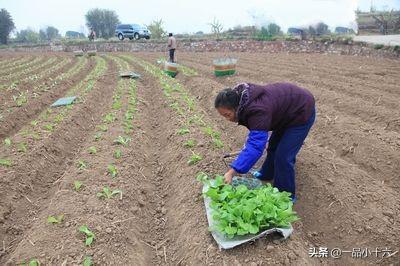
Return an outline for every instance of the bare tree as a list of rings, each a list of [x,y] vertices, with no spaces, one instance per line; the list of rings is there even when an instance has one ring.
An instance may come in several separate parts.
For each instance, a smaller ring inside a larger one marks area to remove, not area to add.
[[[223,29],[223,27],[221,23],[215,18],[214,18],[213,22],[208,24],[211,26],[211,30],[215,35],[218,40]]]
[[[383,35],[387,34],[389,29],[391,28],[395,31],[399,28],[400,24],[400,19],[399,12],[392,9],[391,11],[385,12],[380,12],[376,14],[371,15],[378,23],[380,27],[380,30]]]

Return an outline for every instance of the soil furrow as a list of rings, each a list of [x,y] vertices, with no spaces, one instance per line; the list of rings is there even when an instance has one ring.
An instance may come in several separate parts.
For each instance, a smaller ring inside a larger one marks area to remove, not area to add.
[[[94,65],[94,61],[90,60],[88,63],[77,75],[69,77],[68,79],[64,79],[58,82],[55,88],[51,88],[51,90],[41,94],[37,97],[30,100],[27,104],[15,111],[5,116],[3,120],[5,122],[0,125],[0,141],[6,137],[11,136],[20,130],[25,124],[34,119],[46,108],[57,99],[64,96],[64,93],[74,86],[86,76]]]
[[[17,247],[21,240],[24,231],[29,228],[32,221],[30,217],[39,211],[42,206],[41,202],[46,202],[51,184],[63,175],[67,166],[73,163],[69,160],[78,152],[81,145],[89,137],[88,134],[93,128],[96,122],[101,119],[100,114],[103,105],[107,105],[112,99],[112,89],[110,89],[115,83],[115,76],[97,83],[96,88],[88,96],[84,104],[77,105],[73,112],[40,146],[35,149],[35,152],[28,155],[23,162],[16,164],[12,171],[8,171],[2,175],[1,186],[1,201],[2,211],[1,215],[3,222],[0,227],[1,237],[0,242],[5,242],[7,247],[7,252],[0,257],[0,263],[3,264],[9,259],[9,254]],[[114,64],[110,64],[109,72],[116,71]],[[20,184],[16,188],[14,184]]]

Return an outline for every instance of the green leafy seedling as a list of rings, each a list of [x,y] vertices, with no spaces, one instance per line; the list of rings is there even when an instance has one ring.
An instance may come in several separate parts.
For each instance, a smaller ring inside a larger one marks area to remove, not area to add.
[[[185,128],[181,128],[176,132],[180,135],[184,135],[190,133],[190,130],[189,129],[184,127]]]
[[[114,153],[114,158],[119,159],[122,155],[122,153],[120,149],[117,149]]]
[[[79,160],[78,163],[78,167],[81,171],[82,170],[87,168],[87,163],[83,160]]]
[[[12,143],[12,142],[10,138],[6,138],[5,140],[4,138],[4,143],[6,147],[10,147]]]
[[[129,137],[118,136],[117,139],[114,140],[114,143],[119,144],[125,146],[129,145],[128,144],[131,140],[131,138]]]
[[[114,100],[112,107],[114,110],[118,110],[122,108],[122,102],[120,100],[116,100],[115,102]]]
[[[124,116],[125,120],[130,120],[128,121],[133,120],[134,116],[133,117],[133,113],[128,111],[129,112],[126,112]]]
[[[77,190],[77,192],[81,189],[82,185],[82,183],[80,181],[76,180],[74,182],[74,188],[76,192]]]
[[[79,227],[79,232],[80,232],[84,233],[86,237],[85,241],[85,245],[88,246],[90,246],[93,242],[95,238],[95,234],[91,231],[90,232],[89,228],[85,225]]]
[[[223,148],[224,146],[223,142],[219,139],[213,139],[213,141],[214,145],[218,148]]]
[[[107,123],[111,123],[114,122],[116,118],[114,114],[113,113],[109,113],[104,117],[103,121]]]
[[[92,257],[88,256],[86,256],[83,262],[83,266],[92,266],[93,264]]]
[[[191,165],[197,164],[197,163],[203,159],[202,156],[201,156],[197,154],[193,153],[189,160],[188,159],[188,164]]]
[[[97,150],[95,146],[90,146],[92,147],[88,147],[90,148],[88,149],[90,154],[96,154],[97,152]]]
[[[34,120],[30,122],[30,125],[35,126],[39,123],[37,120]]]
[[[13,165],[12,164],[11,160],[5,159],[0,159],[0,165],[3,166],[9,167]]]
[[[40,262],[36,259],[31,259],[28,264],[24,263],[21,265],[26,266],[40,266]]]
[[[18,153],[19,152],[23,152],[23,153],[27,152],[27,148],[25,143],[19,143],[17,146]]]
[[[94,139],[96,141],[100,140],[102,136],[102,134],[103,133],[99,132],[95,134]]]
[[[209,181],[210,180],[207,174],[203,172],[199,172],[196,177],[197,180],[204,183]]]
[[[117,169],[113,164],[109,164],[107,170],[108,168],[108,171],[112,177],[116,177],[118,173],[117,170]]]
[[[210,136],[214,135],[213,134],[213,129],[210,127],[204,127],[203,129],[204,133]]]
[[[101,131],[106,132],[108,129],[107,125],[98,125],[97,128],[99,128]]]
[[[111,199],[114,195],[119,194],[122,199],[122,191],[120,190],[112,190],[108,187],[104,187],[102,191],[97,193],[96,196],[101,199],[102,198]]]
[[[39,140],[40,138],[39,134],[35,133],[32,133],[31,136],[34,140]]]
[[[64,117],[62,114],[59,114],[55,116],[53,121],[56,123],[59,123],[63,121]]]
[[[194,140],[188,140],[184,143],[184,147],[191,148],[195,147],[196,145],[196,141]]]
[[[64,214],[60,214],[62,215],[53,216],[49,216],[47,219],[48,223],[54,224],[58,224],[62,222],[64,219]]]
[[[50,132],[52,132],[54,129],[54,125],[50,124],[46,124],[45,126],[44,124],[44,129]]]

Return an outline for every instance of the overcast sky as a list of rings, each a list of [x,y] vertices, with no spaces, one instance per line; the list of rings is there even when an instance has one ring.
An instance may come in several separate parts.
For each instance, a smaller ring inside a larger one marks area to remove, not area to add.
[[[56,26],[63,35],[67,30],[82,31],[84,28],[87,33],[84,15],[89,9],[97,7],[115,10],[122,23],[133,23],[148,24],[155,19],[163,19],[166,30],[170,32],[189,33],[198,31],[209,32],[210,28],[209,24],[215,17],[222,23],[225,29],[239,25],[259,25],[271,22],[276,22],[285,30],[291,26],[300,26],[323,21],[331,27],[339,26],[354,26],[354,11],[358,8],[366,11],[370,8],[371,0],[247,0],[243,1],[223,0],[149,0],[133,1],[111,0],[0,0],[0,7],[8,10],[13,18],[18,31],[28,27],[38,30],[48,25]],[[388,10],[394,8],[400,9],[400,0],[373,0],[373,5],[379,9],[383,8]]]

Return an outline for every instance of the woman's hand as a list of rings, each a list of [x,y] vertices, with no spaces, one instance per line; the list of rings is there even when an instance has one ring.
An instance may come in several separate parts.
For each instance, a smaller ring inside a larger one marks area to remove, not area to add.
[[[230,184],[232,181],[233,176],[237,173],[233,168],[231,168],[225,173],[224,178],[225,183]]]

